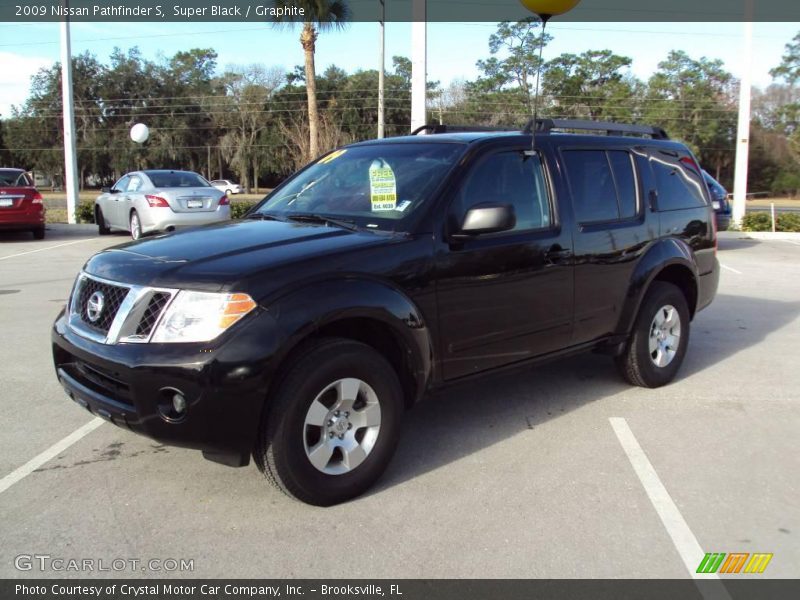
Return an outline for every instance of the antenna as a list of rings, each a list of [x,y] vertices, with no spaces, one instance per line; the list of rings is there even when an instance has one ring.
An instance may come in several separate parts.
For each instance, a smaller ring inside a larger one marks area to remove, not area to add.
[[[537,73],[534,102],[532,138],[531,147],[530,151],[526,152],[527,155],[535,155],[536,151],[535,139],[538,119],[538,111],[540,91],[540,85],[541,81],[543,48],[545,43],[545,36],[546,26],[551,16],[547,14],[540,15],[542,23],[542,31],[540,39],[538,63],[537,66]]]

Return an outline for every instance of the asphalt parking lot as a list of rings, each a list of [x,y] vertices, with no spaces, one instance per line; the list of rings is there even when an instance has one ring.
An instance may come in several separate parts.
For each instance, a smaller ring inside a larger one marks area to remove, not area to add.
[[[724,269],[716,302],[694,320],[689,352],[677,382],[655,391],[632,388],[620,381],[608,357],[586,355],[448,391],[421,404],[408,415],[401,446],[385,477],[367,496],[327,510],[303,505],[268,487],[254,465],[235,470],[203,460],[199,452],[166,447],[106,424],[80,429],[95,418],[66,398],[51,369],[49,329],[84,261],[94,252],[127,239],[125,235],[97,238],[92,228],[53,227],[44,241],[34,242],[29,235],[2,234],[0,241],[0,405],[3,426],[0,430],[0,577],[60,577],[64,572],[16,569],[15,557],[22,555],[99,559],[192,559],[194,571],[168,574],[182,577],[447,578],[685,578],[704,552],[766,552],[775,554],[762,577],[800,577],[800,352],[800,241],[747,240],[732,232],[721,235],[719,257]],[[162,572],[85,573],[89,576],[160,576]],[[28,473],[24,466],[47,451],[53,456]],[[79,430],[65,449],[53,446]]]

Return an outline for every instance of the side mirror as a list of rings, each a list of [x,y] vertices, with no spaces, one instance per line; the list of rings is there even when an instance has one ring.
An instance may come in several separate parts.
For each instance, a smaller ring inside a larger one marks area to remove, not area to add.
[[[111,188],[109,187],[102,187],[101,189],[101,193],[109,193],[111,192]]]
[[[469,209],[464,218],[459,231],[450,236],[455,239],[467,239],[473,236],[506,231],[513,229],[516,224],[516,218],[513,206],[509,204],[502,204],[486,203],[477,205]]]

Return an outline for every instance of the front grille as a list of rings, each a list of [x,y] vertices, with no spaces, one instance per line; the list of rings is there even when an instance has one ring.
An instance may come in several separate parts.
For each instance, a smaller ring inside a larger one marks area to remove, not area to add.
[[[152,296],[136,328],[136,335],[141,336],[148,337],[152,331],[164,308],[171,298],[171,294],[163,292],[155,292]]]
[[[82,322],[92,328],[104,333],[107,333],[124,299],[128,293],[128,288],[101,282],[86,277],[82,282],[76,308]],[[96,320],[92,321],[87,311],[89,301],[96,292],[102,293],[103,302],[102,309],[98,314]]]
[[[157,288],[139,285],[113,282],[82,273],[77,280],[71,296],[69,315],[69,326],[78,335],[102,344],[132,343],[147,343],[159,321],[178,291],[174,289]]]

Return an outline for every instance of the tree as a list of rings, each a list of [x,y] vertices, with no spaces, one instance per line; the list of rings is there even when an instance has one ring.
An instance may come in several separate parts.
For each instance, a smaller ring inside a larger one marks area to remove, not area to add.
[[[303,22],[300,40],[305,56],[305,77],[308,109],[309,131],[309,152],[308,161],[316,158],[320,154],[319,143],[320,117],[318,111],[316,88],[315,57],[316,44],[318,33],[343,27],[349,18],[350,14],[348,3],[343,0],[306,0],[286,2],[279,0],[274,4],[284,8],[295,7],[303,9],[303,17],[288,17],[288,23],[297,22]],[[293,10],[286,10],[286,14],[294,14]]]
[[[586,118],[594,120],[609,120],[630,121],[634,119],[635,107],[635,94],[638,82],[627,72],[632,62],[630,58],[613,54],[610,50],[591,50],[578,55],[572,54],[563,54],[547,63],[544,68],[543,88],[545,93],[549,98],[555,117]]]
[[[736,125],[736,99],[738,95],[737,84],[730,73],[724,69],[722,61],[703,58],[695,60],[682,51],[671,51],[666,60],[658,64],[659,70],[650,78],[643,109],[643,120],[650,123],[661,125],[674,137],[688,144],[708,169],[713,165],[718,173],[728,166],[733,155]]]
[[[800,33],[798,33],[790,43],[786,44],[785,51],[780,65],[769,72],[775,78],[783,78],[789,85],[793,85],[800,81]]]
[[[475,90],[490,92],[498,92],[513,85],[521,95],[528,109],[528,114],[533,114],[536,76],[541,62],[539,58],[540,48],[553,38],[547,34],[537,34],[541,23],[533,17],[515,23],[509,22],[498,23],[496,32],[489,37],[489,48],[492,58],[477,61],[477,67],[483,71],[483,75],[476,82]]]
[[[256,189],[258,185],[259,165],[264,154],[259,149],[259,141],[263,139],[270,120],[268,106],[276,90],[282,85],[285,75],[278,68],[267,68],[257,63],[246,66],[230,66],[219,80],[225,91],[225,97],[213,97],[214,110],[209,111],[213,116],[215,124],[225,132],[220,141],[221,149],[229,156],[239,178],[248,193],[252,184]]]

